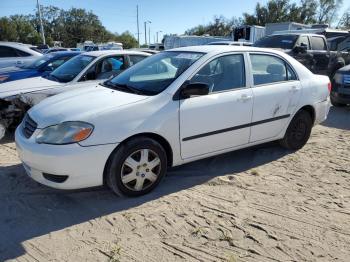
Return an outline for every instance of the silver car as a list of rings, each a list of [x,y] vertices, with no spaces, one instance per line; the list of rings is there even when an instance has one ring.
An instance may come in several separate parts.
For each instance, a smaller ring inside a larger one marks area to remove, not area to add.
[[[32,62],[42,55],[34,46],[19,43],[11,42],[0,42],[0,68],[7,67],[24,65]]]

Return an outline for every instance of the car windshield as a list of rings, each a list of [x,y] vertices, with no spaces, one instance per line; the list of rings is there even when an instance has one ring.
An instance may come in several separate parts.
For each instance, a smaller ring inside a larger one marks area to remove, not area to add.
[[[157,54],[147,58],[114,78],[105,82],[103,85],[113,89],[145,95],[154,95],[158,94],[164,90],[176,79],[204,54],[196,52],[169,51]]]
[[[79,55],[75,57],[74,57],[63,64],[56,69],[50,74],[47,77],[48,79],[60,82],[66,83],[71,81],[84,69],[96,58],[94,56],[84,55]]]
[[[254,45],[254,46],[259,47],[276,48],[287,49],[291,49],[293,48],[298,37],[297,35],[275,35],[273,36],[269,36],[261,39],[257,41]]]
[[[31,69],[38,69],[39,67],[47,62],[53,58],[53,55],[44,55],[42,56],[36,60],[34,62],[27,65],[22,66],[22,68]]]

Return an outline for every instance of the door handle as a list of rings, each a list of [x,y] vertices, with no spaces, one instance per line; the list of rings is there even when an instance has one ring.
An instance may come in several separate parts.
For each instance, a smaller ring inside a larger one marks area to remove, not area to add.
[[[18,61],[15,63],[19,64],[23,64],[23,61]]]
[[[238,98],[238,101],[245,102],[246,102],[252,99],[252,96],[245,94],[243,94],[239,100]]]

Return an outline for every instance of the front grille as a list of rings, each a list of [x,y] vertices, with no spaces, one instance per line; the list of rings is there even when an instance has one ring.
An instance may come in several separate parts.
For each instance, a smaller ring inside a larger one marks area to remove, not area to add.
[[[28,115],[30,114],[26,114],[23,121],[22,127],[22,131],[24,136],[29,139],[33,134],[37,128],[37,123]]]

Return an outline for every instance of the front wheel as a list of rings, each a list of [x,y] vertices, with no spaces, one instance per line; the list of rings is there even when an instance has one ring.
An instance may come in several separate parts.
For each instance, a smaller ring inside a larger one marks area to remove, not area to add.
[[[290,123],[288,127],[285,135],[283,139],[281,141],[280,139],[280,144],[284,147],[288,149],[295,150],[301,149],[307,142],[310,136],[313,124],[312,121],[311,114],[304,110],[300,110],[294,117]]]
[[[155,140],[145,137],[138,137],[123,144],[113,153],[107,167],[106,180],[107,184],[116,194],[130,196],[134,197],[143,195],[148,193],[154,189],[158,185],[165,174],[167,169],[167,157],[164,148]]]

